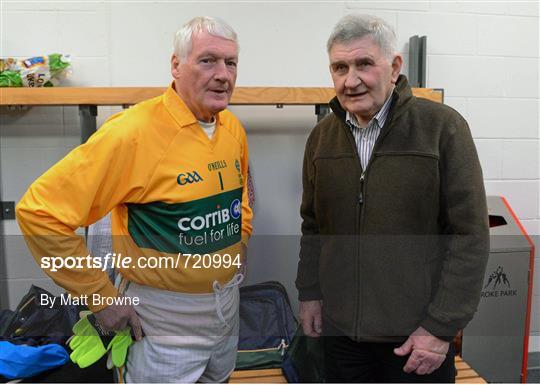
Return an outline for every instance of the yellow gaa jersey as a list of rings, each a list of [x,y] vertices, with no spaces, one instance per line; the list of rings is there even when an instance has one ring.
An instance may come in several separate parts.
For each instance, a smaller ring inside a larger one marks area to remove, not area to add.
[[[236,271],[241,242],[246,243],[251,233],[252,210],[249,206],[247,190],[248,149],[245,131],[236,117],[226,109],[216,115],[216,130],[210,140],[171,85],[163,95],[138,104],[127,110],[113,116],[84,144],[75,149],[33,183],[17,206],[18,222],[33,255],[51,278],[74,296],[91,295],[116,296],[117,292],[102,269],[85,265],[66,265],[59,269],[52,269],[42,261],[48,257],[87,256],[88,252],[83,238],[74,234],[77,228],[94,223],[112,210],[112,229],[116,268],[127,279],[140,284],[167,290],[190,293],[212,293],[212,283],[217,280],[222,284],[230,280]],[[88,306],[95,312],[107,305]]]

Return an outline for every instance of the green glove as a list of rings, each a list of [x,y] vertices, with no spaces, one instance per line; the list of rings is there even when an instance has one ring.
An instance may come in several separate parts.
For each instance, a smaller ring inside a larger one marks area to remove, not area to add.
[[[70,356],[71,360],[81,368],[85,368],[95,363],[110,350],[112,364],[117,367],[122,367],[125,363],[128,349],[133,344],[134,336],[131,328],[129,327],[117,332],[106,332],[97,321],[90,311],[81,313],[81,319],[73,326],[74,337],[68,342],[72,352]]]
[[[133,343],[133,339],[131,333],[131,329],[132,328],[128,327],[118,332],[117,331],[115,336],[109,344],[107,348],[111,350],[111,356],[113,365],[117,367],[122,367],[125,363],[128,349]]]
[[[92,365],[105,355],[108,349],[109,348],[104,348],[111,339],[111,336],[98,332],[95,326],[95,319],[92,314],[86,313],[73,327],[74,336],[69,343],[72,352],[70,356],[71,360],[81,368],[85,368]],[[94,319],[94,324],[88,319],[90,318]]]

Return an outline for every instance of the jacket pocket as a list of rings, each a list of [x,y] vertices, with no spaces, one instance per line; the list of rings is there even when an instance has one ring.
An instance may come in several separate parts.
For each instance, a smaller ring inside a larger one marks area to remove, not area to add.
[[[314,160],[314,202],[315,212],[319,223],[322,227],[320,231],[324,233],[325,227],[334,234],[341,234],[352,233],[354,230],[354,217],[350,215],[346,216],[347,221],[343,217],[343,212],[350,212],[356,208],[356,199],[358,186],[359,170],[356,157],[352,154],[340,154],[327,157],[319,157]]]
[[[439,160],[436,155],[413,152],[385,152],[376,154],[370,165],[366,179],[365,209],[366,215],[370,220],[365,223],[365,232],[379,234],[426,234],[436,228],[439,206],[440,177],[439,168]]]

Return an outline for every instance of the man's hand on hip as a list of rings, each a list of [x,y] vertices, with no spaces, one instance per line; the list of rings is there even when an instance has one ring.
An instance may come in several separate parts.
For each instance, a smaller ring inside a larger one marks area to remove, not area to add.
[[[404,344],[394,350],[394,353],[399,356],[410,355],[403,369],[407,373],[414,373],[421,375],[430,374],[441,366],[449,349],[449,342],[444,341],[434,336],[422,327],[418,327],[409,337]]]
[[[140,341],[142,337],[142,331],[140,321],[134,309],[131,305],[111,305],[93,314],[96,316],[96,319],[103,328],[108,331],[116,331],[124,329],[129,325],[132,329],[136,340]]]
[[[322,305],[320,300],[313,301],[301,301],[299,308],[299,316],[302,326],[304,332],[306,336],[313,337],[320,337],[322,330]]]

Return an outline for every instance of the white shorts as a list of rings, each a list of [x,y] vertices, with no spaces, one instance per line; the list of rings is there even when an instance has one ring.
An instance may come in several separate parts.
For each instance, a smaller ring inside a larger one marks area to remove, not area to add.
[[[129,348],[126,365],[117,372],[119,382],[134,383],[184,383],[207,382],[217,383],[226,381],[234,369],[236,360],[238,340],[239,320],[239,293],[238,286],[243,278],[243,274],[238,274],[222,288],[218,282],[214,282],[214,293],[204,294],[190,294],[167,291],[136,284],[132,282],[128,285],[124,295],[128,297],[139,297],[140,303],[135,308],[146,336],[140,341],[135,343]]]

